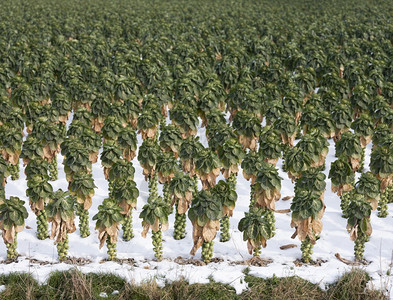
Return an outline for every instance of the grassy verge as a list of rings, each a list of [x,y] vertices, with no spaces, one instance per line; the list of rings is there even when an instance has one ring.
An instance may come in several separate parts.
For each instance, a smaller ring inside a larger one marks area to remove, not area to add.
[[[30,299],[142,299],[272,299],[363,299],[387,299],[381,292],[369,289],[365,286],[369,279],[368,274],[358,269],[353,269],[352,271],[344,275],[326,290],[322,290],[318,286],[296,276],[281,278],[276,277],[265,279],[259,278],[246,274],[245,279],[249,286],[248,290],[244,291],[241,295],[237,295],[232,287],[214,281],[207,284],[189,284],[184,280],[168,283],[165,287],[161,288],[153,281],[136,286],[115,275],[107,274],[84,274],[76,270],[52,273],[46,284],[40,286],[31,275],[16,273],[0,276],[0,285],[5,285],[5,290],[0,293],[0,299]]]

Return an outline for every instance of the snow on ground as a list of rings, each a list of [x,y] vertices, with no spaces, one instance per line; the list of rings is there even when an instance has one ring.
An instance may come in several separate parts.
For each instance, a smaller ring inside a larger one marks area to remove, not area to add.
[[[75,267],[83,272],[107,272],[117,274],[136,284],[152,280],[156,280],[162,286],[166,282],[183,278],[192,283],[206,283],[213,280],[229,284],[239,293],[248,287],[244,280],[244,265],[236,265],[230,262],[245,260],[251,258],[241,234],[237,228],[238,223],[248,209],[250,189],[250,185],[239,172],[237,187],[238,199],[231,223],[231,241],[224,243],[220,243],[217,235],[214,247],[214,257],[222,259],[221,263],[211,263],[205,266],[179,265],[173,261],[176,257],[193,258],[189,253],[192,247],[192,226],[188,219],[186,239],[175,241],[173,236],[174,213],[170,217],[170,227],[163,235],[163,249],[164,261],[155,262],[150,233],[146,239],[141,237],[142,226],[139,214],[148,197],[147,185],[142,174],[142,170],[136,158],[133,162],[136,170],[135,180],[140,191],[137,208],[133,213],[135,237],[129,243],[119,239],[117,246],[118,258],[122,259],[131,258],[135,260],[134,265],[103,261],[107,258],[106,247],[99,249],[98,235],[94,228],[95,224],[91,218],[98,212],[98,206],[108,195],[108,185],[104,177],[100,161],[93,165],[93,174],[97,187],[90,212],[90,225],[91,235],[83,240],[79,234],[79,230],[69,236],[69,256],[90,259],[92,263]],[[290,227],[291,218],[290,213],[284,214],[276,213],[276,234],[262,251],[261,257],[274,260],[266,267],[249,267],[249,274],[263,277],[296,275],[318,284],[323,288],[352,268],[337,259],[334,253],[340,253],[342,257],[353,260],[353,244],[346,230],[346,220],[341,217],[340,198],[330,191],[330,180],[327,180],[327,189],[325,195],[326,210],[322,220],[324,227],[321,235],[314,248],[313,259],[327,260],[320,266],[303,265],[298,267],[293,262],[301,257],[300,241],[291,239],[294,229]],[[51,272],[66,270],[76,266],[58,262],[56,247],[51,240],[40,241],[36,237],[36,218],[29,208],[29,216],[25,224],[31,228],[18,234],[18,251],[21,255],[17,262],[8,264],[0,263],[0,274],[14,272],[30,272],[40,282],[45,282]],[[371,275],[372,279],[371,285],[377,289],[390,290],[392,278],[390,270],[393,258],[393,204],[389,204],[389,216],[383,220],[373,212],[371,220],[373,231],[370,241],[366,243],[365,258],[371,264],[361,267]],[[25,194],[27,188],[22,164],[21,166],[20,179],[16,181],[9,181],[6,187],[6,196],[17,196],[25,200],[28,207],[28,200]],[[293,184],[282,170],[282,159],[277,163],[282,179],[282,197],[294,195]],[[54,190],[67,188],[62,162],[63,158],[58,155],[59,179],[52,183]],[[335,160],[334,153],[334,143],[331,142],[327,159],[325,174],[328,175],[331,162]],[[275,204],[277,209],[289,209],[291,201],[279,201]],[[0,242],[0,260],[6,260],[6,246]],[[203,144],[208,145],[202,128],[198,133]],[[280,250],[280,246],[294,243],[296,248]],[[368,165],[371,148],[370,144],[366,151],[366,169]],[[50,262],[44,265],[29,260],[31,259]],[[194,258],[201,259],[200,249]]]

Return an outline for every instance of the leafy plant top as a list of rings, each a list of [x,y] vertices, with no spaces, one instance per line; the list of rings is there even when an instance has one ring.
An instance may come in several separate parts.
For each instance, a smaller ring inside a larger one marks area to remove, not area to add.
[[[220,180],[215,186],[212,190],[212,194],[217,200],[222,202],[223,210],[223,215],[231,217],[233,213],[237,199],[237,195],[236,191],[232,189],[230,184],[229,183],[222,180]]]
[[[124,222],[124,216],[121,212],[121,209],[114,200],[110,198],[106,198],[101,205],[99,205],[97,214],[93,216],[93,220],[96,220],[96,224],[95,228],[99,232],[98,236],[100,244],[100,248],[102,248],[106,241],[109,236],[111,243],[116,243],[117,241],[118,233],[120,229],[120,224]]]
[[[218,156],[220,160],[224,170],[224,177],[227,178],[233,173],[237,174],[238,170],[238,166],[242,161],[242,160],[245,155],[243,149],[236,139],[227,139],[218,150]]]
[[[295,185],[295,194],[297,194],[301,192],[302,191],[308,191],[313,193],[320,197],[322,196],[326,188],[326,175],[323,173],[319,171],[314,169],[315,170],[310,170],[302,174],[302,176],[296,180]]]
[[[76,229],[74,221],[75,216],[74,213],[74,199],[69,192],[65,192],[60,189],[54,192],[52,197],[46,208],[49,223],[52,222],[51,234],[50,238],[55,240],[55,243],[63,242],[67,240],[67,234],[75,231]]]
[[[0,204],[0,228],[2,231],[2,235],[5,242],[10,243],[14,243],[15,234],[22,231],[24,228],[25,223],[25,219],[28,217],[28,213],[24,205],[25,202],[16,197],[11,196],[9,199],[5,199],[3,203]]]
[[[154,198],[149,198],[147,204],[145,204],[139,217],[143,219],[142,224],[143,227],[142,236],[145,237],[151,227],[153,232],[157,232],[159,230],[163,231],[167,230],[169,225],[168,218],[170,208],[166,202],[160,197]]]
[[[191,221],[193,225],[193,241],[194,245],[190,253],[194,256],[198,249],[205,242],[209,242],[214,239],[219,228],[219,219],[221,219],[223,215],[222,205],[221,201],[217,201],[214,196],[210,191],[206,190],[201,190],[196,196],[188,213],[188,216]]]
[[[364,195],[365,199],[370,202],[371,206],[373,210],[377,209],[379,198],[380,200],[380,185],[381,183],[379,179],[371,172],[365,172],[367,173],[362,173],[360,177],[355,186],[357,194],[358,193]]]
[[[352,197],[351,202],[348,208],[348,214],[347,231],[349,232],[351,240],[355,241],[359,235],[359,231],[368,236],[370,236],[372,232],[372,227],[370,221],[370,217],[372,209],[370,203],[366,200],[362,194],[355,193]]]
[[[239,231],[243,232],[243,240],[247,242],[247,247],[250,255],[253,251],[253,250],[261,246],[265,248],[267,244],[267,240],[273,236],[272,227],[267,218],[265,217],[266,211],[260,208],[252,208],[248,213],[246,212],[244,217],[239,221],[238,227]]]

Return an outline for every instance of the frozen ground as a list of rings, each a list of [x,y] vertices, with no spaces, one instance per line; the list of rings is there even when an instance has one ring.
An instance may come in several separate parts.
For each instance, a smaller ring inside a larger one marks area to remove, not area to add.
[[[205,266],[196,266],[191,264],[179,265],[173,260],[180,256],[186,259],[192,257],[189,253],[192,247],[192,226],[188,219],[186,239],[175,241],[173,235],[174,213],[170,217],[170,227],[163,235],[163,249],[164,261],[155,262],[150,233],[146,239],[141,237],[142,226],[139,214],[148,197],[147,184],[144,180],[141,167],[135,158],[134,165],[136,170],[135,180],[140,191],[137,208],[133,213],[135,237],[127,243],[120,239],[117,245],[119,259],[133,258],[134,264],[119,263],[104,261],[107,257],[106,247],[99,250],[98,236],[94,228],[95,224],[91,219],[97,212],[98,206],[108,195],[108,186],[103,174],[100,161],[93,165],[94,180],[97,187],[90,212],[90,225],[91,235],[83,240],[77,231],[69,236],[69,256],[88,259],[93,262],[76,268],[84,272],[109,272],[117,274],[137,284],[144,281],[155,280],[160,284],[183,277],[191,283],[202,283],[209,282],[209,278],[232,285],[238,293],[247,288],[242,270],[247,266],[233,264],[233,262],[251,258],[247,251],[246,243],[242,239],[242,235],[237,228],[238,223],[248,209],[249,201],[250,185],[239,172],[237,187],[238,199],[231,223],[231,241],[224,243],[219,242],[218,235],[214,245],[214,257],[222,259],[220,263],[211,263]],[[327,261],[318,266],[305,265],[297,267],[293,262],[301,257],[300,241],[291,239],[294,229],[290,227],[291,218],[290,213],[284,214],[276,213],[276,234],[262,251],[261,257],[274,260],[266,267],[250,267],[250,274],[263,277],[297,275],[323,287],[334,281],[345,272],[353,268],[336,259],[335,253],[339,253],[343,258],[354,260],[353,249],[354,243],[350,240],[346,228],[346,220],[342,218],[338,197],[330,191],[330,180],[327,180],[327,189],[325,195],[326,210],[322,220],[324,225],[322,233],[314,248],[313,258]],[[58,262],[56,247],[51,240],[40,241],[36,237],[36,218],[28,207],[29,216],[25,223],[29,228],[18,234],[18,249],[20,256],[17,262],[8,264],[0,263],[0,273],[19,272],[29,272],[41,282],[45,281],[50,273],[57,270],[67,270],[76,266]],[[392,278],[390,274],[393,246],[393,204],[389,204],[389,216],[383,220],[373,212],[371,220],[373,231],[370,241],[366,244],[365,257],[370,264],[362,267],[373,277],[370,284],[379,289],[390,290]],[[6,196],[17,196],[29,203],[25,193],[27,187],[22,165],[20,179],[16,181],[9,180],[6,186]],[[282,197],[294,195],[292,183],[281,169],[282,161],[277,164],[282,179]],[[67,188],[62,162],[63,158],[58,155],[59,180],[52,182],[54,190]],[[334,143],[331,142],[327,159],[325,172],[327,176],[331,162],[335,160],[334,153]],[[280,200],[276,204],[276,209],[288,209],[292,200],[287,201]],[[6,260],[6,249],[4,243],[0,243],[0,260]],[[295,243],[297,247],[280,251],[280,246]],[[366,149],[366,170],[368,166],[371,146]],[[202,142],[206,144],[203,128],[199,132]],[[201,259],[200,249],[195,258]],[[50,262],[44,265],[36,261]]]

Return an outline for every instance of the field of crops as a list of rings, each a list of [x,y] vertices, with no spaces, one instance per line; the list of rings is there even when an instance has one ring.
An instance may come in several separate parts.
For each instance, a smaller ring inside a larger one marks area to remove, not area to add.
[[[221,270],[242,264],[254,266],[257,275],[298,268],[298,274],[313,268],[331,269],[330,276],[348,265],[363,265],[371,271],[381,270],[385,275],[391,261],[393,246],[392,218],[393,182],[393,13],[390,1],[237,1],[86,1],[31,0],[27,1],[2,1],[0,6],[0,226],[4,243],[0,247],[0,256],[15,269],[25,269],[33,259],[42,264],[60,262],[56,268],[67,268],[67,263],[82,261],[93,270],[105,258],[110,269],[130,264],[141,269],[174,267],[175,263],[196,268]],[[136,280],[145,279],[153,273],[140,271]],[[8,272],[10,267],[0,267],[0,272]]]

